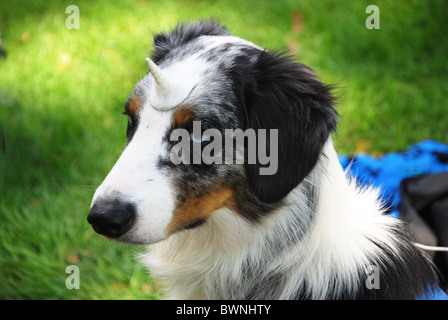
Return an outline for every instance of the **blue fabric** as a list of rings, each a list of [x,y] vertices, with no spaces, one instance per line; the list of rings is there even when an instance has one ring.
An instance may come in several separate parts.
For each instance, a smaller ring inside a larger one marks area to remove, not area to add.
[[[401,181],[406,178],[418,176],[424,174],[436,174],[444,171],[448,171],[448,146],[442,143],[430,140],[425,140],[410,147],[405,151],[401,153],[390,153],[378,158],[372,156],[367,154],[358,154],[351,158],[343,155],[339,156],[339,160],[344,169],[348,168],[348,172],[355,177],[360,185],[373,185],[381,188],[382,192],[382,197],[386,204],[391,210],[390,214],[395,217],[399,216],[398,206],[401,200],[399,188]]]
[[[448,294],[443,291],[442,289],[438,288],[437,288],[432,291],[428,291],[428,293],[423,297],[419,297],[416,299],[421,300],[448,300]]]
[[[399,217],[399,211],[398,206],[401,200],[399,187],[402,180],[408,178],[426,174],[437,174],[448,170],[448,146],[442,143],[430,140],[425,140],[409,147],[406,151],[399,153],[390,153],[378,158],[372,156],[367,154],[358,154],[351,158],[343,155],[339,156],[339,160],[343,168],[348,170],[351,175],[356,178],[357,182],[362,186],[371,185],[380,187],[382,198],[390,210],[390,214],[395,217]],[[441,288],[437,288],[433,291],[429,291],[424,297],[418,297],[418,299],[431,300],[448,300],[448,296]]]

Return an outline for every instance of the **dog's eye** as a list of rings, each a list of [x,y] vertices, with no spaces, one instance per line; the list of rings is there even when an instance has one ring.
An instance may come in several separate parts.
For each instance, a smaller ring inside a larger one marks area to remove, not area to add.
[[[126,133],[127,138],[128,142],[131,140],[136,130],[137,119],[131,114],[126,110],[122,113],[128,117],[128,121]]]
[[[127,116],[128,118],[128,126],[132,126],[134,123],[135,118],[130,113],[126,111],[125,110],[122,114]]]
[[[127,116],[129,121],[129,122],[133,122],[135,118],[136,117],[129,112],[130,111],[125,110],[122,114]]]
[[[193,133],[190,133],[190,139],[195,143],[201,143],[205,141],[209,141],[210,139],[211,138],[207,135],[202,134],[198,135],[194,132],[191,132]]]
[[[128,111],[130,110],[125,109],[125,111],[121,113],[124,115],[129,116],[127,117],[132,117],[132,114]]]

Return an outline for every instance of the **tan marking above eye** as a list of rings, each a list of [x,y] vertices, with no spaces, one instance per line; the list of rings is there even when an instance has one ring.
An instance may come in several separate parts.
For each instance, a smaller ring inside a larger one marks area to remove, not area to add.
[[[175,112],[173,116],[173,120],[176,128],[184,128],[189,122],[193,121],[194,117],[194,113],[192,112],[190,107],[184,106],[180,106]]]
[[[166,229],[166,233],[169,235],[202,219],[207,219],[215,211],[224,207],[233,207],[233,191],[227,188],[222,188],[209,193],[199,198],[195,197],[188,198],[186,201],[179,205],[176,209],[170,222]]]
[[[136,96],[134,95],[130,98],[129,103],[129,111],[132,115],[136,115],[138,112],[141,106],[141,102],[139,98]]]

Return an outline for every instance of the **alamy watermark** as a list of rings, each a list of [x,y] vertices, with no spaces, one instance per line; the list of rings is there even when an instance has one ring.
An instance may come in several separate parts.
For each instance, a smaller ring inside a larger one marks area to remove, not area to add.
[[[70,275],[66,278],[66,288],[70,290],[75,289],[80,289],[80,271],[78,266],[74,265],[69,265],[68,267],[67,265],[65,272]]]
[[[365,285],[367,289],[371,290],[376,289],[380,289],[380,270],[379,266],[375,265],[370,265],[366,267],[366,273],[367,277],[365,281]]]
[[[368,290],[376,290],[380,289],[380,267],[376,265],[368,265],[365,270],[367,277],[365,281],[365,285]],[[68,274],[65,284],[67,289],[71,290],[76,289],[80,289],[80,271],[78,266],[74,265],[70,265],[65,268],[65,273]]]
[[[378,6],[374,5],[369,5],[366,9],[365,14],[370,14],[367,18],[365,22],[365,24],[366,28],[370,30],[373,29],[380,29],[380,10]]]
[[[67,17],[66,22],[66,28],[69,29],[80,29],[80,11],[78,6],[74,5],[69,5],[68,7],[67,5],[65,12],[67,14],[71,14]]]
[[[173,164],[208,164],[244,164],[246,158],[248,164],[259,164],[263,166],[259,168],[259,175],[273,175],[277,172],[278,166],[278,129],[260,129],[256,130],[249,128],[244,131],[241,129],[224,129],[224,139],[221,132],[217,129],[207,129],[202,132],[201,125],[201,121],[193,121],[193,129],[191,133],[185,129],[181,128],[175,129],[170,133],[170,142],[179,142],[171,148],[170,159]],[[245,151],[245,144],[247,147]],[[267,149],[269,146],[269,153]]]

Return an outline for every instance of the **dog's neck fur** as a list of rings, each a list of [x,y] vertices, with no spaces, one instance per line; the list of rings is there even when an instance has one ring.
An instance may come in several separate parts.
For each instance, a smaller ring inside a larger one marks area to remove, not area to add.
[[[379,247],[395,250],[390,231],[397,228],[398,220],[382,214],[382,209],[377,200],[378,194],[375,189],[359,190],[347,178],[340,164],[330,138],[322,151],[319,162],[306,179],[287,196],[286,205],[266,217],[261,226],[252,224],[227,209],[216,210],[205,225],[191,230],[182,231],[151,247],[148,253],[141,257],[142,262],[148,266],[154,276],[167,282],[169,286],[167,297],[178,299],[285,299],[310,298],[314,299],[343,298],[340,294],[350,292],[355,296],[368,266],[382,257]]]

